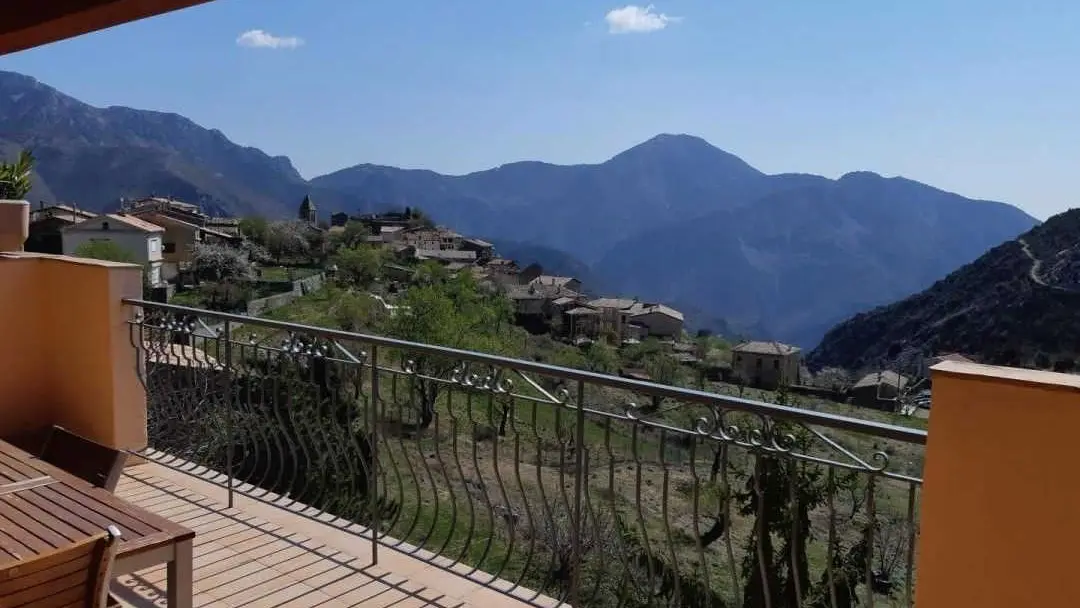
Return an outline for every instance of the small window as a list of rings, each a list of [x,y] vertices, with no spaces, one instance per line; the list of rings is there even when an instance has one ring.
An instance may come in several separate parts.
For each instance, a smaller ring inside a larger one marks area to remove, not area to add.
[[[175,253],[176,249],[176,244],[171,242],[166,242],[163,246],[163,253],[168,254]]]
[[[736,363],[741,363],[742,361],[742,356],[740,355],[736,355],[735,360]]]
[[[755,362],[756,367],[760,369],[761,367],[762,369],[762,360],[761,358],[757,358]]]
[[[107,221],[103,221],[102,224],[102,230],[109,230],[109,222]]]
[[[773,366],[775,370],[779,370],[780,366],[780,363],[778,359],[775,359],[773,362]]]

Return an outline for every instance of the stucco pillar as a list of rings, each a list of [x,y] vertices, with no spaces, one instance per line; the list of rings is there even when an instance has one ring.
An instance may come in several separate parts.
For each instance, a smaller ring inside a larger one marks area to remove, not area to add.
[[[141,268],[135,265],[31,253],[7,253],[0,256],[0,331],[6,340],[0,352],[0,389],[3,408],[0,418],[0,436],[27,433],[56,423],[104,444],[121,449],[138,449],[146,446],[146,394],[137,372],[138,351],[132,343],[128,322],[132,312],[121,299],[142,297]]]
[[[946,361],[932,367],[932,402],[924,469],[924,489],[921,500],[919,553],[916,568],[916,605],[920,608],[955,608],[962,605],[983,608],[1014,608],[1020,606],[1080,606],[1080,588],[1075,583],[1076,547],[1080,545],[1080,472],[1077,463],[1077,430],[1080,426],[1080,376]]]

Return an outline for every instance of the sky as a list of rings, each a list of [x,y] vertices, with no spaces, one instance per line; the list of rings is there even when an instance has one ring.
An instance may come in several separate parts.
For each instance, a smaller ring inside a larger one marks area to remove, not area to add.
[[[908,177],[968,196],[1011,202],[1041,219],[1075,205],[1080,179],[1080,2],[1049,0],[1028,3],[1000,0],[907,0],[899,3],[858,0],[658,0],[654,5],[595,0],[216,0],[208,4],[0,58],[0,69],[22,72],[89,103],[176,112],[272,155],[286,154],[308,178],[363,162],[464,174],[523,159],[573,164],[598,162],[659,133],[694,133],[769,173],[804,172],[836,177],[855,169]]]

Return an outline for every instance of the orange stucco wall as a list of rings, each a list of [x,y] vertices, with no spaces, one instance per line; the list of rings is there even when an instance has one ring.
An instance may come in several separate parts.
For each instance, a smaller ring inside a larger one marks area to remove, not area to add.
[[[934,366],[932,404],[924,469],[924,488],[920,508],[920,541],[916,575],[916,605],[922,608],[1053,606],[1080,606],[1080,587],[1074,583],[1080,543],[1080,469],[1077,452],[1080,417],[1080,376],[953,362]]]
[[[141,296],[141,270],[137,266],[56,256],[0,253],[0,371],[0,436],[20,434],[58,423],[116,448],[140,448],[146,443],[146,416],[145,395],[136,372],[136,351],[131,344],[127,323],[130,313],[121,303],[121,298]]]

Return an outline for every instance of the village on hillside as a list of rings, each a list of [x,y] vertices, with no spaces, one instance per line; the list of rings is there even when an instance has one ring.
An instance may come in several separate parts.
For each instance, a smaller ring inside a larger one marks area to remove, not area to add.
[[[163,196],[121,201],[117,212],[98,214],[65,204],[41,205],[32,211],[27,250],[43,253],[77,255],[143,264],[148,299],[257,316],[285,307],[354,271],[345,252],[372,252],[377,269],[368,271],[379,287],[366,293],[387,316],[404,312],[398,298],[425,268],[437,267],[449,276],[468,273],[479,286],[508,299],[514,324],[532,336],[542,336],[586,352],[595,344],[624,351],[663,353],[664,364],[657,366],[655,357],[623,358],[601,370],[637,379],[673,384],[678,377],[696,378],[698,388],[714,382],[738,387],[739,395],[746,389],[776,391],[852,404],[862,408],[925,416],[929,407],[927,374],[923,371],[867,370],[824,370],[814,375],[804,365],[800,347],[773,341],[741,340],[733,344],[704,332],[687,333],[683,313],[668,304],[614,294],[596,294],[578,278],[548,274],[539,264],[500,257],[492,243],[437,225],[421,211],[408,208],[400,211],[358,215],[334,213],[324,222],[312,198],[304,197],[293,220],[272,222],[257,218],[210,217],[197,205]]]

